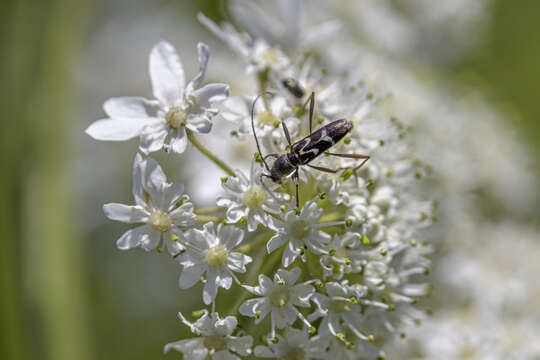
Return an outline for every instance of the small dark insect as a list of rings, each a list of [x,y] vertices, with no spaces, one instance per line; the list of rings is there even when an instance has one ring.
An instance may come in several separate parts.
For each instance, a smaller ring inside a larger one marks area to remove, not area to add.
[[[262,161],[268,173],[260,175],[271,178],[275,183],[281,184],[288,176],[294,173],[294,179],[296,191],[296,206],[299,207],[299,173],[298,169],[302,165],[324,172],[331,173],[336,173],[340,170],[350,169],[354,172],[363,166],[370,157],[366,155],[333,153],[326,151],[340,141],[347,133],[351,131],[353,124],[345,119],[336,120],[312,132],[312,124],[315,102],[315,93],[312,92],[309,100],[309,124],[310,134],[306,137],[292,144],[288,129],[284,121],[280,121],[290,148],[290,152],[283,154],[272,154],[262,155],[261,150],[255,130],[254,121],[254,109],[256,101],[262,96],[269,93],[260,94],[254,101],[251,111],[251,120],[252,128],[258,152],[261,156]],[[311,165],[309,163],[325,152],[329,155],[340,157],[356,159],[362,159],[362,161],[357,167],[342,167],[333,169]],[[275,161],[270,168],[266,160],[269,156],[277,159]]]
[[[295,97],[300,99],[304,97],[305,93],[304,89],[302,87],[298,81],[293,78],[287,78],[282,80],[282,85]]]

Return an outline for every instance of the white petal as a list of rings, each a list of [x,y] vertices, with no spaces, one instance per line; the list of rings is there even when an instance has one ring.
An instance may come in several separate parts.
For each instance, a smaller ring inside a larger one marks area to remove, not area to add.
[[[220,114],[222,118],[228,121],[239,123],[243,120],[249,116],[249,112],[248,107],[243,97],[238,96],[234,96],[226,99],[221,105],[220,110]]]
[[[103,205],[103,209],[105,214],[109,219],[123,222],[128,223],[146,222],[148,218],[148,215],[141,206],[130,206],[122,204],[112,203]]]
[[[161,193],[161,197],[159,200],[158,206],[162,211],[168,212],[175,207],[182,197],[184,190],[184,185],[180,183],[162,183]]]
[[[223,319],[219,319],[219,317],[216,312],[212,315],[215,316],[220,320],[216,321],[214,325],[215,330],[222,336],[228,336],[232,334],[232,333],[235,329],[237,327],[238,321],[234,316],[228,316]]]
[[[206,85],[201,88],[194,91],[194,95],[195,95],[197,99],[196,103],[197,107],[202,108],[209,108],[211,102],[216,101],[224,100],[229,94],[229,87],[227,84],[219,83],[211,83]]]
[[[184,267],[181,273],[179,280],[179,287],[182,289],[186,289],[190,288],[196,284],[200,279],[202,275],[206,268],[205,264],[199,264],[189,267]]]
[[[243,356],[247,356],[252,353],[251,352],[251,348],[253,343],[253,339],[252,336],[232,337],[233,336],[229,337],[227,343],[228,343],[228,347],[233,351]]]
[[[258,210],[256,209],[249,209],[249,214],[247,218],[247,224],[248,232],[252,232],[256,230],[258,226],[259,223],[264,224],[265,224],[264,217],[259,216],[254,210]]]
[[[273,281],[267,276],[263,274],[258,275],[258,279],[260,290],[258,294],[262,295],[267,293],[266,292],[273,286]]]
[[[234,205],[227,209],[226,213],[227,219],[228,222],[234,223],[240,220],[242,217],[247,215],[247,207],[243,205]]]
[[[142,157],[138,152],[135,157],[133,166],[132,175],[132,179],[133,183],[132,190],[135,201],[137,205],[144,207],[146,206],[146,201],[143,187],[142,186],[142,180],[144,168],[144,162]]]
[[[212,237],[208,233],[197,229],[190,229],[184,233],[184,238],[187,244],[193,248],[198,249],[202,254],[210,247],[209,242],[207,238]]]
[[[290,241],[285,248],[282,258],[282,263],[284,267],[289,267],[295,260],[299,255],[300,253],[300,248],[296,246],[294,241]]]
[[[209,133],[212,127],[212,123],[207,117],[205,114],[200,114],[198,115],[193,115],[188,118],[188,121],[185,127],[194,132],[201,133]]]
[[[145,239],[149,237],[150,229],[149,225],[144,225],[131,229],[125,233],[118,239],[116,243],[117,247],[121,250],[125,250],[134,248],[140,245]]]
[[[271,238],[267,243],[267,249],[268,253],[271,253],[282,246],[286,241],[288,237],[284,234],[277,234]]]
[[[141,135],[145,127],[151,125],[160,119],[144,117],[138,118],[120,118],[104,119],[98,120],[91,124],[85,131],[88,135],[97,140],[108,141],[124,141],[135,137]]]
[[[305,284],[294,285],[290,290],[291,302],[296,305],[301,306],[309,306],[309,300],[313,294],[315,290],[313,286]]]
[[[209,48],[205,43],[199,42],[197,46],[198,52],[199,72],[192,81],[189,82],[186,88],[186,93],[189,94],[199,87],[204,77],[210,54]]]
[[[203,343],[204,339],[202,338],[192,338],[194,339],[181,340],[176,342],[170,343],[165,345],[164,349],[164,353],[167,353],[170,349],[174,349],[184,354],[187,359],[194,360],[205,360],[208,353],[208,350],[205,348]]]
[[[218,288],[217,279],[217,275],[215,271],[210,270],[207,274],[206,282],[203,289],[203,300],[206,305],[210,304],[214,301],[217,294]]]
[[[241,305],[239,309],[239,313],[245,316],[252,317],[256,316],[255,315],[256,311],[261,311],[261,315],[258,320],[262,320],[264,317],[262,313],[264,308],[265,298],[254,298],[256,299],[251,299],[247,300]]]
[[[189,202],[182,205],[169,213],[171,219],[174,224],[180,227],[187,227],[193,225],[195,221],[196,217],[193,211],[193,204]]]
[[[272,33],[272,26],[269,21],[269,17],[262,11],[262,9],[253,3],[245,1],[234,1],[229,3],[229,10],[235,21],[241,28],[246,30],[254,39],[263,39],[266,43],[274,45],[275,39]]]
[[[247,255],[236,252],[234,252],[229,254],[227,263],[230,270],[237,272],[243,273],[246,271],[245,266],[250,263],[252,262],[252,258]]]
[[[163,233],[153,228],[149,225],[144,225],[146,226],[148,230],[147,232],[147,236],[143,237],[141,242],[139,246],[147,251],[155,250],[160,243]]]
[[[288,272],[288,279],[287,283],[290,285],[295,284],[299,278],[301,274],[301,272],[300,268],[296,267],[295,267]]]
[[[239,228],[235,226],[227,226],[219,225],[218,232],[217,236],[221,239],[221,244],[227,248],[228,250],[232,250],[236,248],[242,241],[244,237],[244,231]]]
[[[175,136],[170,138],[169,142],[171,147],[174,152],[179,154],[184,152],[185,151],[187,147],[188,141],[185,131],[183,128],[179,128],[178,130],[177,128],[177,135]]]
[[[175,49],[171,44],[165,41],[159,41],[152,49],[150,54],[149,67],[154,96],[164,104],[169,106],[173,106],[183,99],[185,83],[185,77],[184,72],[180,58]]]
[[[268,347],[262,346],[256,346],[254,352],[255,356],[259,357],[270,358],[275,358],[276,356]]]
[[[216,282],[218,286],[223,288],[227,290],[229,290],[232,284],[232,276],[227,272],[223,270],[222,270],[217,278]]]
[[[162,149],[164,145],[166,137],[167,137],[168,133],[165,129],[159,131],[150,133],[145,133],[141,135],[139,147],[140,151],[144,153],[144,154],[148,154]]]
[[[275,315],[276,328],[280,329],[285,328],[286,326],[295,322],[297,316],[293,306],[289,302],[286,306],[279,308],[273,308],[273,312]]]
[[[149,157],[144,160],[144,169],[142,183],[143,187],[149,194],[154,207],[158,207],[160,204],[162,193],[163,184],[166,183],[167,179],[162,169],[158,163],[152,158]]]
[[[156,117],[157,104],[156,104],[151,101],[141,97],[119,97],[115,98],[111,98],[106,101],[103,106],[105,113],[111,118],[137,118]]]

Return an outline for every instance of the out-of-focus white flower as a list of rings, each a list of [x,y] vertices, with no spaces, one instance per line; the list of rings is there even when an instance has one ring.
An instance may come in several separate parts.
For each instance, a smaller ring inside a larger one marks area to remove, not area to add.
[[[270,221],[267,212],[278,214],[280,210],[280,201],[288,198],[287,194],[270,194],[265,186],[261,184],[260,176],[261,170],[257,163],[252,162],[250,178],[249,179],[239,170],[235,170],[236,177],[228,177],[222,185],[227,194],[218,197],[217,202],[218,206],[227,207],[226,214],[228,222],[235,223],[244,217],[246,218],[248,231],[255,231],[258,224],[266,224]]]
[[[304,51],[317,46],[323,46],[340,28],[340,21],[334,20],[320,22],[315,25],[310,25],[305,22],[304,12],[307,10],[301,0],[278,0],[270,6],[266,7],[261,6],[269,4],[260,3],[261,7],[254,3],[242,0],[235,0],[230,2],[229,9],[236,23],[249,33],[252,39],[262,41],[272,46],[278,46],[291,55]],[[270,16],[271,10],[275,10],[277,16]]]
[[[223,319],[214,311],[210,316],[207,310],[202,310],[203,314],[195,323],[188,322],[181,313],[177,313],[182,322],[189,327],[192,332],[200,337],[178,341],[166,344],[164,348],[164,353],[166,353],[171,349],[181,352],[186,360],[205,360],[209,357],[213,360],[238,360],[241,358],[237,354],[241,356],[247,356],[251,354],[253,339],[251,336],[236,337],[231,335],[237,326],[237,319],[232,316],[228,316]]]
[[[179,263],[183,265],[183,269],[179,279],[180,288],[186,289],[195,285],[201,278],[206,273],[203,291],[203,300],[205,304],[210,304],[214,301],[219,287],[226,289],[231,288],[233,277],[233,272],[245,273],[246,269],[245,266],[253,260],[249,256],[233,251],[242,241],[244,237],[244,232],[240,229],[234,226],[230,226],[218,225],[217,234],[214,228],[214,224],[210,222],[205,224],[202,231],[197,229],[190,229],[184,235],[184,239],[183,243],[186,249],[179,257]]]
[[[143,159],[138,153],[134,159],[133,172],[133,194],[136,205],[132,206],[115,203],[105,204],[103,208],[106,216],[113,220],[129,223],[145,223],[126,232],[117,241],[118,248],[124,250],[137,247],[141,247],[148,251],[155,249],[164,242],[169,253],[175,255],[184,249],[178,240],[182,235],[182,231],[195,224],[195,216],[193,212],[193,205],[189,200],[189,195],[183,194],[184,186],[179,183],[168,183],[166,177],[158,163],[150,158]]]
[[[302,330],[292,328],[288,328],[283,337],[279,335],[276,337],[277,341],[276,343],[271,342],[266,346],[257,346],[254,351],[254,354],[259,357],[266,358],[271,358],[292,360],[309,359],[324,359],[325,352],[325,348],[315,341],[311,340],[306,329]]]
[[[212,106],[213,102],[225,99],[228,95],[229,88],[227,84],[211,83],[199,88],[204,78],[209,57],[209,51],[208,46],[202,43],[198,43],[198,53],[200,69],[198,74],[186,85],[184,71],[180,58],[172,45],[165,41],[160,41],[152,49],[150,55],[149,68],[155,99],[149,100],[139,97],[123,97],[110,99],[105,102],[104,109],[109,118],[96,121],[86,129],[87,134],[98,140],[124,141],[140,135],[140,150],[145,154],[157,151],[163,148],[170,149],[177,153],[184,153],[188,141],[185,130],[201,133],[208,133],[212,126],[211,120],[219,111]]]
[[[282,329],[293,323],[299,317],[308,327],[312,327],[295,306],[304,307],[310,307],[309,301],[315,290],[312,286],[307,283],[302,283],[295,285],[301,274],[300,268],[294,268],[289,271],[280,268],[275,274],[273,281],[265,275],[262,274],[258,276],[259,285],[254,287],[250,286],[244,286],[249,292],[260,297],[258,298],[250,299],[243,303],[239,309],[240,314],[255,318],[255,323],[257,324],[264,319],[269,312],[271,313],[271,338],[275,338],[275,328]]]
[[[287,243],[282,258],[282,262],[283,266],[287,267],[291,265],[297,257],[304,254],[304,246],[314,253],[318,254],[325,253],[324,247],[331,239],[330,235],[318,229],[326,226],[335,225],[334,223],[330,224],[327,223],[317,224],[324,212],[318,207],[315,201],[317,197],[304,205],[298,215],[295,209],[287,211],[284,215],[284,222],[275,219],[269,226],[277,233],[267,242],[267,247],[268,253],[271,253]]]

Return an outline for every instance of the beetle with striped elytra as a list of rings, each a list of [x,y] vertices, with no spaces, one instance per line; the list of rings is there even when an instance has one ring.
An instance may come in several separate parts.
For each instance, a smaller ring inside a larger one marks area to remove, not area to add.
[[[345,119],[336,120],[312,132],[312,126],[315,103],[315,94],[313,91],[305,105],[309,102],[309,135],[298,141],[292,144],[289,132],[284,120],[280,121],[290,150],[284,154],[271,153],[263,157],[254,125],[254,112],[255,104],[260,97],[266,94],[273,95],[272,93],[265,92],[257,96],[253,103],[251,111],[251,123],[257,149],[265,168],[268,173],[261,175],[261,183],[264,185],[262,181],[263,176],[271,179],[274,183],[282,184],[284,180],[293,174],[295,184],[296,200],[296,206],[299,210],[299,167],[304,165],[316,170],[334,174],[341,170],[351,169],[354,173],[364,165],[370,157],[367,155],[334,153],[327,151],[333,146],[346,136],[351,130],[353,126],[352,122]],[[354,167],[341,167],[334,169],[311,165],[310,162],[314,160],[324,153],[332,156],[362,160],[360,164]],[[277,158],[270,168],[266,160],[269,157]],[[288,88],[296,88],[295,83],[289,82],[286,86],[284,81],[284,85]]]

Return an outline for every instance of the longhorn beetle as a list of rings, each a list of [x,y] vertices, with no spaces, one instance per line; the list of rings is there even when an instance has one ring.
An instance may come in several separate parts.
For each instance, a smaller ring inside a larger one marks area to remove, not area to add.
[[[272,93],[266,92],[257,96],[253,103],[251,111],[251,124],[258,152],[265,167],[268,172],[267,174],[261,174],[261,183],[264,185],[262,181],[262,176],[268,177],[277,184],[281,184],[285,178],[294,173],[294,177],[296,196],[296,207],[299,208],[299,166],[305,165],[316,170],[328,173],[337,173],[339,170],[350,169],[354,172],[363,166],[370,157],[366,155],[333,153],[327,151],[351,131],[353,124],[345,119],[340,119],[332,122],[312,132],[312,124],[315,102],[315,93],[312,92],[309,100],[309,135],[293,144],[291,141],[288,129],[283,119],[281,123],[290,151],[284,154],[278,154],[274,153],[263,156],[256,133],[254,123],[254,110],[257,100],[262,96],[266,94],[274,95]],[[310,162],[325,152],[329,155],[346,158],[359,159],[363,160],[357,167],[342,167],[333,169],[311,165]],[[269,156],[277,159],[275,161],[270,168],[266,160]]]

